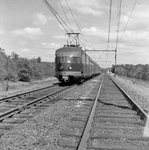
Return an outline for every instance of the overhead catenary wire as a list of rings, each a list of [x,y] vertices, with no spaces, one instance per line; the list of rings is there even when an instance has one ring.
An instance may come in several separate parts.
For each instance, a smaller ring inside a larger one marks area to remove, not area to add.
[[[79,30],[82,36],[86,42],[88,46],[92,49],[96,49],[92,47],[87,40],[83,34],[80,27],[79,28],[79,24],[78,24],[76,19],[74,15],[72,10],[71,9],[67,0],[65,0],[65,1],[70,12],[73,18],[75,23],[77,26],[77,27]],[[99,58],[101,58],[102,54],[101,55],[98,51],[99,56],[100,54]]]
[[[117,18],[117,32],[116,41],[116,45],[115,49],[117,50],[118,43],[119,39],[119,32],[120,24],[121,12],[122,0],[118,0],[118,5]]]
[[[137,1],[138,0],[135,0],[133,7],[131,11],[127,22],[122,34],[118,42],[118,45],[120,43],[125,32],[131,17],[134,9],[136,5]]]
[[[53,14],[64,29],[66,31],[66,33],[69,33],[68,29],[73,33],[75,32],[67,25],[67,23],[62,19],[62,17],[60,17],[60,15],[57,13],[57,11],[55,11],[55,9],[48,3],[47,0],[42,0],[49,10],[49,8],[53,15]],[[82,43],[83,46],[85,45],[79,39],[80,43]],[[73,36],[70,37],[75,38]],[[66,28],[66,27],[68,27]],[[69,28],[67,29],[67,28]],[[65,25],[65,26],[64,26]]]
[[[83,36],[83,34],[74,16],[73,12],[72,11],[67,1],[65,0],[66,3],[68,8],[69,8],[69,10],[73,18],[75,20],[75,22],[82,36],[84,37],[85,40],[86,40],[87,43],[88,43],[84,36]],[[83,44],[81,40],[78,41],[85,47],[87,47]],[[69,22],[69,20],[67,16],[68,22]],[[63,7],[61,2],[61,6]],[[65,14],[65,15],[68,16]],[[60,1],[60,0],[59,0]],[[72,28],[72,27],[71,28]],[[73,30],[73,29],[72,29]],[[74,33],[74,32],[73,32]]]
[[[64,14],[69,26],[70,26],[70,27],[73,32],[73,29],[66,14],[62,4],[60,0],[59,1],[59,2]]]
[[[77,26],[77,27],[79,30],[84,39],[90,48],[95,49],[93,48],[92,48],[88,41],[86,39],[81,30],[81,27],[80,29],[78,22],[77,24],[77,20],[76,20],[74,15],[70,7],[68,2],[66,1],[68,0],[65,0],[65,1],[70,12]]]
[[[73,29],[66,23],[58,13],[47,1],[48,0],[42,0],[47,7],[52,13],[56,18],[61,25],[64,29],[66,32],[66,33],[70,33],[69,30],[73,33],[74,33]],[[79,42],[85,47],[86,47],[82,42],[79,38]],[[75,21],[78,27],[80,26],[78,24],[75,18]],[[72,10],[71,12],[73,16],[74,17],[73,13],[72,12]],[[70,36],[73,38],[74,38],[72,35]],[[71,10],[70,7],[68,8]],[[79,27],[80,31],[81,31],[81,30]]]
[[[48,9],[50,9],[50,10],[59,22],[62,26],[66,32],[66,33],[70,33],[69,32],[66,28],[67,27],[72,33],[73,31],[61,17],[57,12],[47,1],[48,0],[41,0],[44,2]],[[65,26],[64,27],[64,25],[65,25]]]
[[[60,0],[59,1],[65,15],[66,19],[67,18],[68,23],[66,23],[58,13],[59,12],[55,11],[55,9],[46,1],[48,0],[42,0],[48,8],[56,18],[61,25],[64,29],[66,32],[66,33],[70,33],[70,30],[73,34],[74,33],[73,29],[70,24],[69,25],[70,22],[68,20],[69,20],[67,16]],[[77,26],[81,33],[82,33],[80,28],[75,18],[71,9],[70,10],[70,6],[69,8],[71,13],[74,19]],[[79,38],[79,42],[84,46],[84,44],[80,40]],[[87,43],[88,45],[88,43],[83,34],[82,35]],[[66,6],[69,6],[68,2],[66,1],[68,0],[65,0],[68,5]],[[109,37],[109,43],[110,41],[110,35]],[[102,53],[101,55],[103,55]]]
[[[112,4],[112,0],[110,0],[110,4],[109,13],[109,20],[108,33],[108,37],[107,46],[107,50],[109,49],[110,35],[111,30],[110,32],[111,28],[110,30],[111,24],[111,18]],[[108,58],[109,56],[107,51],[107,57],[106,64],[108,63]]]
[[[110,4],[109,17],[109,23],[108,34],[108,38],[107,51],[109,48],[110,37],[110,33],[111,21],[111,17],[112,5],[112,0],[110,0]]]

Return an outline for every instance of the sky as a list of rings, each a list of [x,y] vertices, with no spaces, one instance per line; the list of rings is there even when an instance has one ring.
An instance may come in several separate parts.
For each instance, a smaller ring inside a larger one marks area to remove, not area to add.
[[[42,61],[53,62],[55,57],[55,51],[59,48],[63,47],[66,43],[67,39],[66,32],[62,27],[55,17],[42,1],[43,0],[0,0],[0,47],[5,49],[6,54],[10,55],[13,52],[17,53],[20,57],[33,58],[41,57]],[[47,0],[49,3],[66,22],[67,21],[63,12],[63,8],[65,12],[73,29],[74,32],[81,32],[80,39],[80,44],[83,50],[116,50],[117,26],[117,20],[118,0],[113,0],[112,3],[109,46],[108,45],[109,16],[110,6],[110,0]],[[117,48],[117,64],[149,64],[149,0],[122,0],[121,13],[119,31],[118,37],[119,41]],[[107,52],[97,51],[87,51],[87,54],[94,60],[102,67],[110,67],[114,62],[115,58],[115,53],[111,51]],[[67,1],[79,26],[80,30],[78,28],[66,3]],[[132,11],[135,1],[136,3],[133,12]],[[124,33],[124,30],[127,23],[127,27]],[[130,18],[129,17],[131,13],[132,12],[132,14]],[[59,4],[61,3],[63,7]]]

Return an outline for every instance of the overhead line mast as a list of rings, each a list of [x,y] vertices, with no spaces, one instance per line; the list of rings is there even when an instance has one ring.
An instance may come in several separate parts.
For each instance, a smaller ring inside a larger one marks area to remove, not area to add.
[[[112,0],[110,0],[110,5],[109,18],[109,22],[108,35],[108,40],[107,49],[105,50],[84,50],[87,51],[95,51],[100,52],[98,51],[105,52],[115,52],[115,65],[116,63],[116,49],[114,50],[109,50],[110,34],[110,30],[111,22],[111,18],[112,4]],[[109,62],[107,60],[104,62]]]
[[[110,0],[110,5],[109,18],[109,25],[108,36],[108,40],[107,49],[109,49],[110,36],[110,30],[111,20],[111,16],[112,4],[112,0]]]
[[[118,6],[117,19],[117,36],[116,41],[115,54],[115,75],[116,77],[116,72],[117,58],[117,50],[119,38],[119,32],[120,22],[121,12],[122,0],[118,0]]]

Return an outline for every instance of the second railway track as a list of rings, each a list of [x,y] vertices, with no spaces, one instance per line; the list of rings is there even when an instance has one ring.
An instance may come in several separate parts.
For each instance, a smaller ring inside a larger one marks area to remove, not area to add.
[[[81,105],[77,108],[77,112],[75,116],[71,118],[70,122],[67,124],[66,129],[61,132],[61,137],[58,144],[64,149],[73,150],[132,150],[149,150],[149,136],[147,122],[147,116],[143,110],[122,90],[119,89],[111,79],[106,75],[100,85],[100,87],[95,99],[78,100]],[[97,87],[96,90],[97,92]]]
[[[64,92],[66,92],[77,86],[75,85],[71,85],[73,86],[52,86],[38,90],[28,92],[20,94],[19,96],[19,94],[9,97],[2,99],[1,98],[0,109],[0,136],[2,136],[7,130],[11,129],[17,124],[23,123],[25,121],[29,118],[33,117],[35,115],[45,108],[49,107],[50,104],[53,103],[52,100],[55,97],[60,94]]]

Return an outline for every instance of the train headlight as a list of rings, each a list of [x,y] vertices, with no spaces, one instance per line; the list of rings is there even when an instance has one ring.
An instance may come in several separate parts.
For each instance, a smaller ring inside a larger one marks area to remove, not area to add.
[[[70,70],[73,68],[70,66],[67,68]]]

